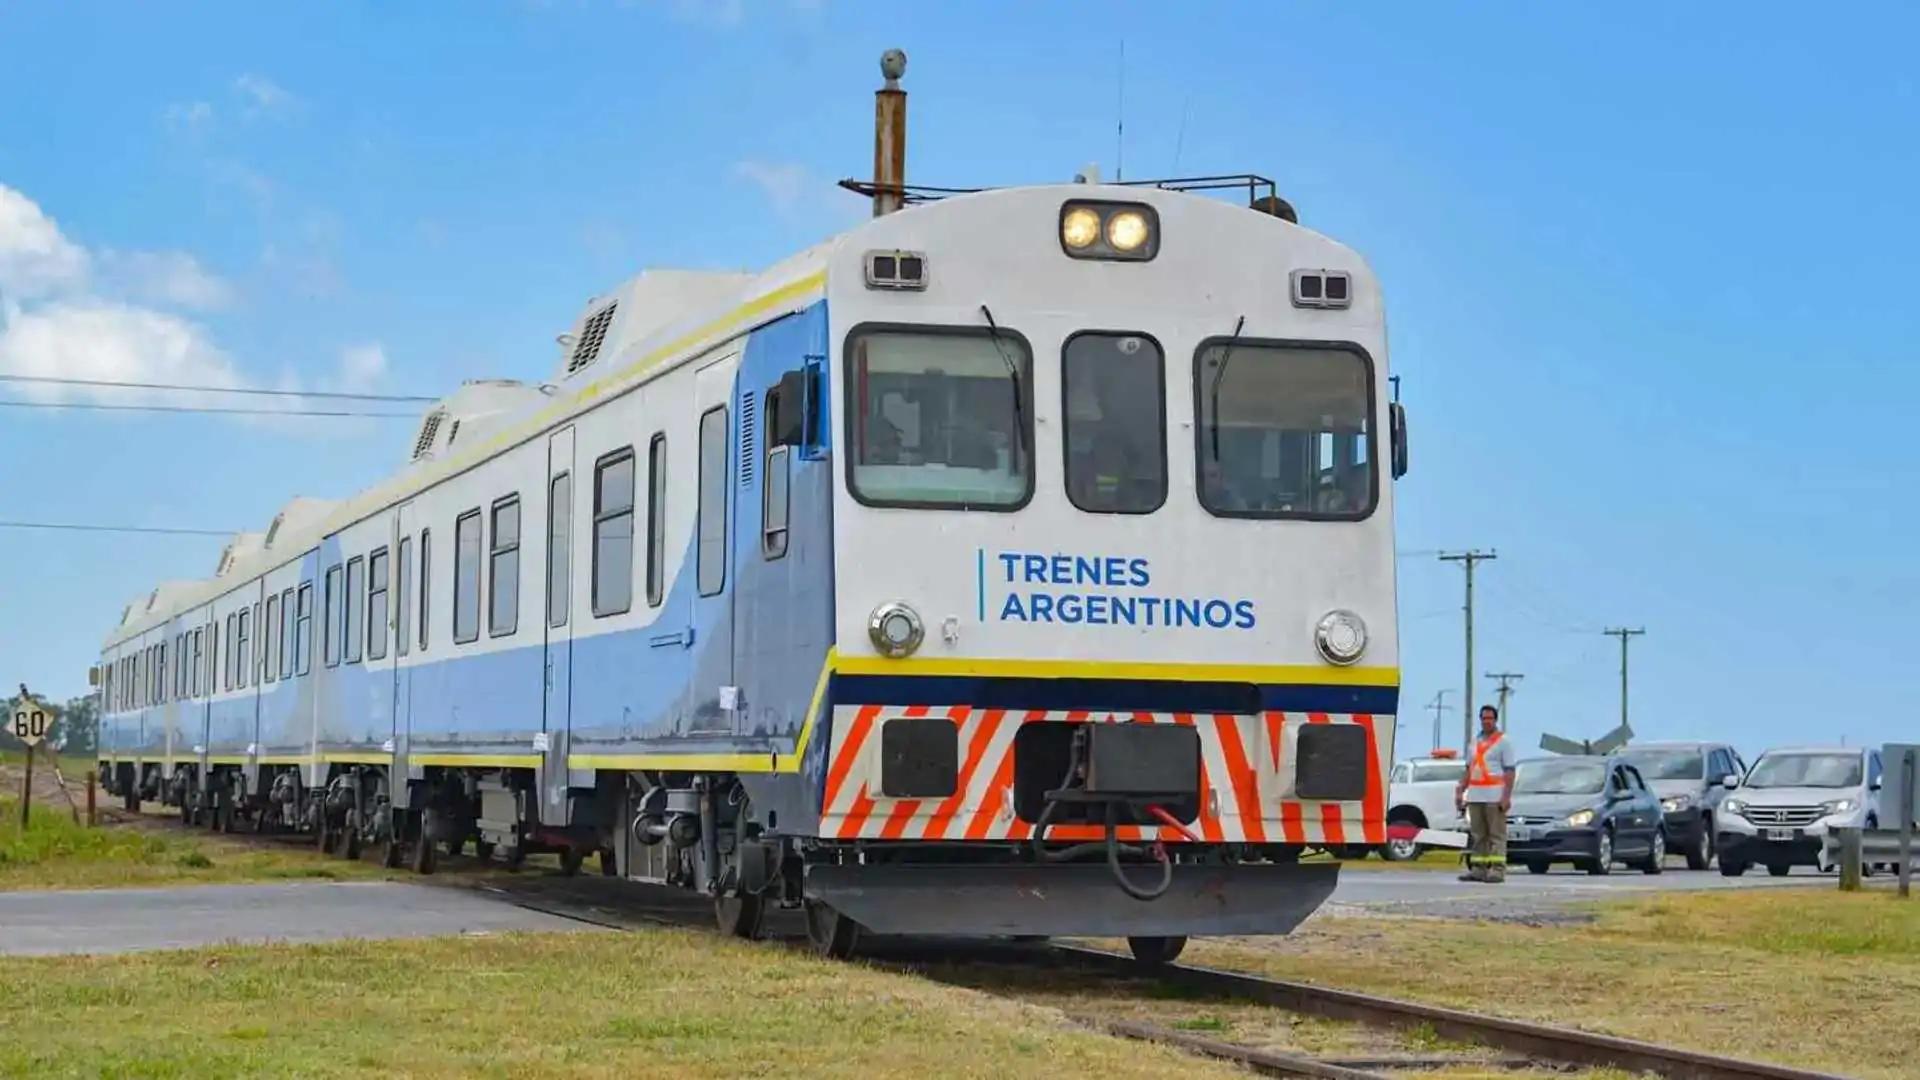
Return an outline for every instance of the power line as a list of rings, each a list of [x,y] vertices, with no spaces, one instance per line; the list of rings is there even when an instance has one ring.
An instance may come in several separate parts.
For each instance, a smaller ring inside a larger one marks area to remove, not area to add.
[[[107,413],[198,413],[231,417],[366,417],[391,421],[414,421],[421,418],[411,413],[367,413],[353,409],[227,409],[213,405],[108,405],[97,402],[0,402],[0,409],[85,409]]]
[[[0,520],[0,528],[42,530],[132,533],[231,537],[236,530],[217,530],[159,527],[104,525],[93,524]]]
[[[138,389],[283,397],[317,398],[387,402],[434,402],[439,398],[426,396],[317,391],[306,391],[106,380],[95,380],[61,377],[0,374],[0,382],[28,383],[123,389]]]

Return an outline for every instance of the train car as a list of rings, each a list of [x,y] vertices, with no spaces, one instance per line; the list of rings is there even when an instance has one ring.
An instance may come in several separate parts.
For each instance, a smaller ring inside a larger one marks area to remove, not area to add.
[[[1380,285],[1353,250],[1299,225],[1270,188],[1250,206],[1205,192],[1222,185],[1073,183],[963,193],[888,212],[756,275],[652,270],[589,302],[566,334],[549,382],[474,381],[428,410],[395,477],[340,504],[294,503],[265,537],[235,543],[215,576],[126,617],[101,657],[112,679],[169,634],[181,714],[206,717],[172,797],[222,823],[307,829],[343,856],[370,845],[423,871],[467,843],[516,863],[530,851],[712,896],[722,926],[752,936],[768,904],[802,906],[819,949],[844,956],[864,933],[1127,935],[1143,960],[1168,960],[1191,933],[1286,933],[1330,894],[1338,868],[1296,862],[1305,848],[1382,844],[1398,689],[1391,481],[1405,469],[1404,418],[1389,393]],[[130,735],[148,714],[110,682],[103,747],[137,775],[154,746]],[[887,211],[911,192],[892,182],[874,190]]]

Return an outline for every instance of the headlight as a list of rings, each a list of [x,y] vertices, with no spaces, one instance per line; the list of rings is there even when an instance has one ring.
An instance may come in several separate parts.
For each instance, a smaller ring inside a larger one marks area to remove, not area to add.
[[[869,622],[869,636],[876,649],[883,655],[893,658],[905,657],[917,650],[924,638],[924,629],[921,619],[913,609],[903,602],[893,601],[882,604],[874,610]]]
[[[1120,252],[1132,253],[1140,249],[1149,240],[1149,229],[1145,216],[1138,211],[1127,210],[1114,214],[1107,223],[1106,234],[1109,244]]]
[[[1101,232],[1100,216],[1090,207],[1080,206],[1069,209],[1062,217],[1061,232],[1063,243],[1071,250],[1084,250],[1099,239]]]
[[[1338,665],[1350,665],[1359,659],[1367,646],[1367,631],[1364,621],[1355,613],[1341,608],[1326,613],[1318,622],[1315,633],[1315,642],[1319,652],[1328,662]]]
[[[1822,806],[1823,812],[1828,815],[1849,813],[1856,808],[1856,803],[1853,799],[1844,798],[1825,802]]]
[[[1153,207],[1144,203],[1099,201],[1075,199],[1063,204],[1060,211],[1059,234],[1063,251],[1074,259],[1145,262],[1156,257],[1159,245],[1159,218]]]
[[[1736,798],[1727,798],[1721,805],[1722,811],[1727,813],[1740,814],[1747,808],[1747,804],[1744,800]]]
[[[1664,798],[1661,802],[1663,811],[1670,813],[1682,811],[1690,808],[1693,804],[1693,796],[1683,793]]]
[[[1579,828],[1590,825],[1596,816],[1594,810],[1586,809],[1569,814],[1565,820],[1568,827]]]

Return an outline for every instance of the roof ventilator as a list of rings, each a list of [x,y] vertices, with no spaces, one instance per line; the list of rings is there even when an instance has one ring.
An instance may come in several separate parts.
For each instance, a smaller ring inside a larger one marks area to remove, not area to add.
[[[440,426],[446,415],[445,409],[434,409],[428,413],[424,419],[413,450],[411,460],[419,461],[431,451]]]
[[[596,312],[586,320],[567,365],[567,374],[571,375],[595,361],[608,333],[617,307],[617,303],[610,304]]]

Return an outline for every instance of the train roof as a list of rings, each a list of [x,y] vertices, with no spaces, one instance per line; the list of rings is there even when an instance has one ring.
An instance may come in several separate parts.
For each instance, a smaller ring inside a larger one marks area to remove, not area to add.
[[[1358,275],[1371,275],[1363,260],[1348,247],[1280,216],[1176,187],[1071,183],[958,192],[859,224],[758,272],[648,269],[584,304],[568,331],[558,336],[559,354],[549,382],[533,384],[507,379],[472,379],[424,411],[400,470],[344,501],[294,498],[265,532],[238,533],[224,548],[214,577],[169,590],[166,605],[132,605],[103,644],[110,647],[222,595],[241,582],[285,564],[329,536],[413,493],[473,467],[499,451],[654,375],[695,359],[712,346],[810,305],[825,295],[828,269],[842,250],[925,242],[937,261],[940,242],[962,243],[986,221],[1001,223],[1028,214],[1046,219],[1047,244],[1055,243],[1053,210],[1064,197],[1148,202],[1161,214],[1166,228],[1187,215],[1236,213],[1263,229],[1289,230],[1295,241],[1321,250]]]

